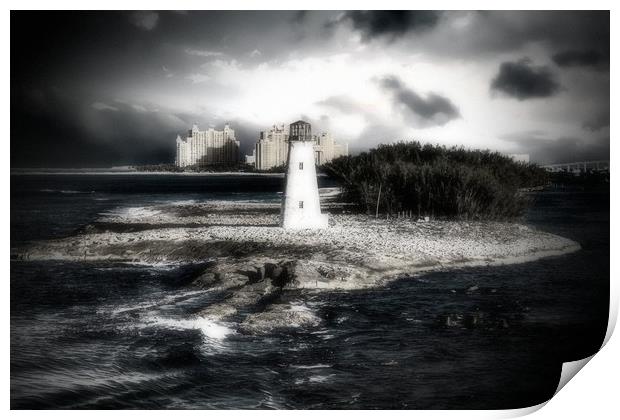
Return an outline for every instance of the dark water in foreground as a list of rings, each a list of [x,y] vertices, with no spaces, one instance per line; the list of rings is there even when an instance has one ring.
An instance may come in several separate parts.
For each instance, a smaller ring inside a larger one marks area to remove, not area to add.
[[[408,408],[445,409],[468,408],[518,408],[541,403],[552,396],[560,376],[561,362],[586,357],[600,348],[606,329],[609,297],[609,193],[546,192],[534,194],[534,204],[524,222],[578,241],[583,249],[577,253],[526,264],[435,273],[398,281],[383,289],[346,292],[290,293],[284,298],[309,308],[325,321],[319,329],[254,336],[237,334],[235,324],[219,325],[194,320],[189,316],[217,299],[216,295],[187,286],[200,266],[160,267],[111,264],[11,262],[11,408]],[[221,199],[277,199],[281,178],[145,176],[17,176],[11,178],[11,247],[28,240],[67,236],[110,209],[173,201]],[[446,317],[459,315],[465,322],[447,327]]]

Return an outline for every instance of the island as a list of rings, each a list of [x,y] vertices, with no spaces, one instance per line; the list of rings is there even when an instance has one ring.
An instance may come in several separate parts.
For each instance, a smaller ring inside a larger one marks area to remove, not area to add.
[[[357,289],[384,286],[394,280],[408,278],[434,270],[449,270],[471,266],[482,266],[520,263],[576,251],[581,247],[574,241],[513,222],[483,221],[429,220],[406,217],[376,217],[351,211],[350,203],[340,201],[340,189],[333,188],[320,190],[323,210],[329,215],[329,227],[321,230],[288,230],[279,226],[280,201],[242,201],[228,200],[197,202],[191,201],[140,207],[127,207],[103,215],[74,235],[59,239],[37,242],[13,251],[15,259],[29,260],[104,261],[132,264],[172,265],[209,262],[188,287],[223,292],[221,301],[211,305],[195,315],[211,322],[218,322],[260,306],[259,311],[249,311],[240,325],[243,332],[258,333],[282,327],[303,327],[317,325],[321,320],[303,306],[278,302],[278,296],[285,290],[304,289],[311,293],[327,289]]]

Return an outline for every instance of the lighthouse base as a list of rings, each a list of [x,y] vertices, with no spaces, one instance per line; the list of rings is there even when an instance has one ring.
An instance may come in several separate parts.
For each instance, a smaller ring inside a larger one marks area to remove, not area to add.
[[[287,217],[286,213],[281,219],[281,227],[288,229],[298,230],[303,229],[323,229],[328,227],[328,215],[324,214],[319,214],[315,216],[310,218],[304,217]]]

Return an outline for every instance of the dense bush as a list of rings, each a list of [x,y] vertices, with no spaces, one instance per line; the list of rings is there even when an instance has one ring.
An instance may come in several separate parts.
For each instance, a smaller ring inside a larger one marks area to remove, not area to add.
[[[149,165],[139,165],[135,167],[136,170],[142,172],[182,172],[182,169],[177,167],[173,164],[151,164]]]
[[[376,212],[393,215],[400,211],[412,212],[415,216],[454,217],[468,219],[499,219],[510,218],[521,214],[527,204],[525,196],[519,193],[519,189],[542,185],[547,182],[546,171],[534,165],[516,162],[500,153],[430,145],[422,145],[418,142],[402,143],[383,145],[356,156],[343,156],[323,166],[323,170],[329,175],[337,179],[342,187],[345,198],[358,205],[361,210],[371,214]]]
[[[254,170],[254,172],[265,173],[285,173],[286,171],[286,164],[282,164],[282,165],[275,166],[268,169],[260,170]]]
[[[143,165],[134,167],[137,171],[150,172],[249,172],[253,171],[253,165],[248,165],[244,163],[232,163],[228,164],[212,164],[208,165],[196,164],[180,168],[173,164],[163,164]]]

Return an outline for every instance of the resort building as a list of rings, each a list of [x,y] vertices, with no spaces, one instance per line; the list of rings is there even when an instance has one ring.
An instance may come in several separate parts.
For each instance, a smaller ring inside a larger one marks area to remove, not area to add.
[[[254,148],[255,168],[259,170],[266,170],[278,166],[285,165],[288,152],[288,141],[289,135],[288,131],[284,125],[273,125],[269,130],[260,132],[259,139]]]
[[[273,125],[268,131],[261,131],[253,153],[255,160],[255,168],[259,170],[267,170],[279,166],[285,165],[287,160],[289,148],[289,136],[294,136],[301,138],[313,143],[314,156],[316,165],[322,165],[336,158],[344,155],[348,155],[348,145],[344,145],[336,143],[331,134],[326,132],[316,136],[312,136],[311,131],[300,133],[294,131],[304,129],[311,126],[296,125],[295,123],[287,127],[284,125]]]
[[[314,137],[315,143],[315,157],[317,165],[322,165],[331,161],[339,157],[348,155],[348,144],[344,144],[344,145],[336,143],[331,134],[326,132],[324,132]]]
[[[245,155],[245,163],[248,165],[255,165],[255,158],[254,154],[250,155]]]
[[[222,131],[218,131],[212,128],[201,132],[195,123],[192,129],[188,131],[187,137],[176,136],[176,158],[175,163],[177,167],[185,167],[195,165],[201,166],[218,165],[227,165],[239,163],[239,141],[236,140],[234,131],[227,123]]]

